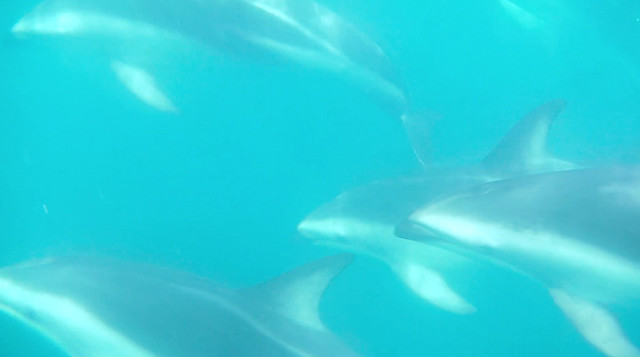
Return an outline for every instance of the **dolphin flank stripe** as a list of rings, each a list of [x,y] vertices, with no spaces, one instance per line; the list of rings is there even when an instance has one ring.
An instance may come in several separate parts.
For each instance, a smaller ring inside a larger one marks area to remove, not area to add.
[[[149,352],[110,327],[90,312],[67,298],[44,292],[38,292],[19,285],[9,280],[0,278],[0,290],[2,294],[0,301],[0,309],[36,328],[64,349],[68,345],[82,345],[81,348],[86,354],[76,356],[108,357],[112,356],[131,357],[155,357],[155,355]],[[36,320],[30,321],[21,315],[20,307],[29,313],[30,306],[46,306],[50,313],[45,323]],[[65,329],[55,333],[48,332],[46,324],[56,324],[65,325]],[[78,335],[90,335],[90,339],[77,339]],[[12,303],[19,308],[10,308]]]
[[[505,264],[538,280],[547,287],[554,301],[585,339],[604,354],[613,357],[640,357],[640,349],[627,338],[622,327],[606,307],[618,304],[637,303],[640,299],[640,202],[636,196],[640,181],[640,166],[630,165],[582,169],[533,175],[486,183],[459,191],[431,202],[411,214],[408,222],[401,224],[411,227],[396,230],[407,238],[424,241],[479,260]]]
[[[326,288],[351,262],[352,256],[343,255],[324,258],[293,270],[265,283],[238,291],[222,288],[205,279],[190,274],[142,264],[91,258],[65,258],[31,262],[6,268],[0,270],[0,310],[20,320],[52,340],[72,357],[107,357],[112,356],[135,357],[160,357],[261,356],[268,357],[301,356],[323,356],[356,357],[354,353],[325,328],[318,315],[318,304]]]

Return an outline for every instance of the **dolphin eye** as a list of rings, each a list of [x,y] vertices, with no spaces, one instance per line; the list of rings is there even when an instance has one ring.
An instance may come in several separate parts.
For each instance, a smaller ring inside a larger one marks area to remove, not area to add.
[[[37,313],[33,309],[29,308],[26,308],[23,312],[23,316],[27,319],[33,321],[37,321],[38,319]]]

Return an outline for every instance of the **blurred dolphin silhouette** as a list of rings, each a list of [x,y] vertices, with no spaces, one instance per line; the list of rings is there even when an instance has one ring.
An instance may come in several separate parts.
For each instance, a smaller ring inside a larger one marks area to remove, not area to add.
[[[370,95],[385,102],[384,106],[399,116],[407,110],[407,98],[403,83],[382,49],[358,29],[319,4],[308,0],[212,0],[208,1],[190,0],[179,1],[167,0],[46,0],[14,25],[12,30],[15,35],[40,34],[60,36],[108,36],[120,38],[177,38],[201,43],[208,48],[254,60],[282,60],[325,69],[350,79]]]
[[[342,255],[329,257],[303,266],[264,283],[242,290],[225,289],[204,278],[181,272],[142,264],[89,258],[68,258],[37,261],[6,268],[0,270],[0,310],[18,318],[56,343],[68,354],[75,357],[92,357],[252,356],[357,356],[325,328],[318,315],[318,305],[325,288],[352,260],[352,256]]]

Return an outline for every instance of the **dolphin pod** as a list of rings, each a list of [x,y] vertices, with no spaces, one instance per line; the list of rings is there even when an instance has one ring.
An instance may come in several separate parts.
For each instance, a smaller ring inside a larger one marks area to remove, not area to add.
[[[253,60],[294,62],[310,67],[328,70],[357,84],[366,92],[380,101],[382,106],[399,117],[408,109],[408,100],[402,80],[381,48],[361,31],[318,3],[306,0],[214,0],[208,1],[188,0],[182,1],[122,0],[46,0],[17,22],[12,29],[13,34],[21,37],[31,34],[55,36],[91,36],[95,38],[106,37],[121,39],[176,39],[199,43],[212,50]],[[163,110],[167,105],[154,105],[142,96],[125,81],[125,85],[144,102]],[[122,58],[112,58],[111,61],[127,62]],[[119,56],[132,56],[128,53]]]
[[[414,294],[441,309],[458,314],[471,314],[478,308],[461,293],[459,281],[471,270],[486,265],[503,265],[536,279],[547,288],[551,299],[589,344],[609,357],[640,357],[639,343],[628,336],[629,327],[615,313],[617,307],[637,304],[640,298],[640,166],[584,167],[554,157],[547,150],[547,132],[564,107],[564,101],[555,100],[538,107],[517,123],[479,164],[450,168],[427,167],[417,175],[383,179],[345,192],[314,210],[297,227],[299,233],[313,242],[382,260]],[[314,262],[254,287],[238,290],[226,289],[202,277],[149,265],[94,258],[59,258],[29,262],[0,270],[0,310],[29,325],[73,357],[250,356],[357,356],[322,324],[317,308],[325,288],[352,260],[351,255],[338,255]],[[323,6],[310,0],[46,0],[14,24],[11,32],[22,39],[32,35],[91,38],[106,47],[120,42],[193,44],[231,57],[325,70],[354,83],[404,123],[413,150],[423,164],[428,163],[424,117],[414,114],[403,80],[383,50],[363,32]],[[139,101],[161,112],[181,113],[162,81],[136,60],[147,55],[144,48],[116,45],[105,61],[117,80]],[[551,40],[557,37],[545,16],[514,0],[496,0],[497,4],[525,30],[538,32]]]
[[[540,281],[547,287],[554,301],[585,339],[605,354],[611,356],[640,356],[640,350],[627,338],[617,320],[606,308],[612,305],[640,302],[640,249],[638,232],[640,232],[640,166],[615,166],[584,169],[534,175],[483,184],[434,200],[413,213],[400,231],[403,236],[458,253],[477,260],[503,263]]]
[[[325,328],[318,314],[318,304],[325,289],[331,282],[353,259],[348,255],[339,255],[313,262],[258,285],[240,290],[226,289],[205,278],[182,272],[149,265],[97,258],[58,258],[35,261],[0,269],[0,309],[40,332],[71,356],[167,357],[177,356],[357,356]]]

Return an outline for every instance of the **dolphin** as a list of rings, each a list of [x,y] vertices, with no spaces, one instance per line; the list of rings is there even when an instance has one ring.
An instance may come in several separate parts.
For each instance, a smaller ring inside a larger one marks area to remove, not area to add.
[[[146,40],[159,39],[183,40],[198,43],[209,49],[253,60],[282,61],[299,63],[306,66],[328,70],[349,79],[370,95],[385,103],[383,106],[399,116],[406,111],[408,101],[403,82],[383,50],[360,30],[320,4],[307,0],[183,0],[46,0],[12,26],[12,32],[21,38],[29,34],[57,36],[90,36],[96,38],[136,39],[137,48]]]
[[[202,277],[187,273],[139,263],[90,258],[58,258],[39,260],[0,269],[0,310],[18,319],[41,333],[73,357],[96,357],[249,356],[357,356],[354,352],[340,342],[322,323],[318,314],[318,304],[325,289],[331,282],[353,259],[348,254],[325,258],[301,267],[261,284],[241,290],[230,290]]]
[[[637,303],[640,298],[640,166],[611,166],[541,174],[482,184],[436,200],[415,211],[406,223],[399,225],[397,233],[402,236],[465,255],[470,258],[506,265],[539,281],[548,288],[554,301],[585,339],[605,355],[619,357],[640,356],[640,351],[626,336],[618,321],[608,310],[612,306]]]
[[[442,274],[464,269],[468,260],[463,256],[449,252],[438,247],[422,245],[406,240],[396,239],[394,228],[427,201],[481,183],[528,173],[560,170],[571,168],[576,165],[555,158],[546,152],[545,143],[549,127],[566,104],[561,100],[553,100],[535,109],[513,127],[489,155],[479,165],[442,169],[432,169],[418,175],[381,180],[340,194],[336,199],[323,205],[314,211],[299,224],[298,231],[305,237],[319,243],[374,257],[386,263],[405,284],[421,298],[442,309],[461,314],[474,312],[475,308],[449,286]]]

